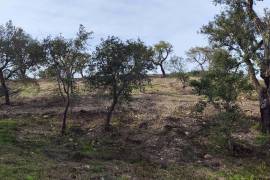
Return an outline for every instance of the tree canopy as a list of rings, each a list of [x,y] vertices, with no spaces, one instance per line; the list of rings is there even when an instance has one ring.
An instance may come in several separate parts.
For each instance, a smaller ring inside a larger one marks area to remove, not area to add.
[[[105,87],[109,92],[112,101],[111,105],[108,109],[108,113],[106,123],[106,127],[109,126],[112,114],[116,106],[120,100],[126,100],[130,98],[131,94],[134,89],[142,87],[148,79],[147,72],[153,69],[153,65],[151,60],[153,56],[153,54],[150,48],[146,47],[142,41],[138,40],[137,41],[129,40],[125,42],[116,37],[108,37],[107,39],[103,40],[101,44],[97,47],[95,53],[94,51],[93,59],[95,66],[96,73],[89,78],[91,83],[92,83],[98,87]]]
[[[164,69],[164,64],[169,57],[173,51],[173,47],[169,42],[161,41],[159,43],[155,44],[153,48],[154,52],[154,59],[153,57],[152,61],[155,65],[160,67],[163,77],[167,76],[166,75],[165,68]]]

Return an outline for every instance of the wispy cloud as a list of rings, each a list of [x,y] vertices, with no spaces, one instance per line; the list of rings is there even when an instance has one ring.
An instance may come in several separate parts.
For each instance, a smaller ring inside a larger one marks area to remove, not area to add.
[[[175,48],[175,52],[179,55],[183,55],[186,50],[192,46],[206,44],[206,38],[197,33],[201,26],[211,20],[218,11],[218,8],[212,5],[211,0],[191,0],[187,1],[171,0],[96,0],[30,0],[0,0],[0,23],[4,23],[10,19],[17,25],[22,27],[34,36],[40,38],[50,34],[54,35],[61,33],[69,37],[74,35],[78,28],[79,24],[85,25],[88,30],[94,31],[96,41],[102,37],[110,35],[116,35],[122,38],[141,38],[149,45],[161,40],[166,40],[171,42]]]

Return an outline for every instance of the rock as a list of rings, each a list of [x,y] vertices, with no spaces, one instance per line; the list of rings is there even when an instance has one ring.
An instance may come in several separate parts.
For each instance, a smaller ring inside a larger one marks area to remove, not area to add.
[[[49,118],[49,115],[43,115],[44,120],[45,119]]]
[[[209,159],[214,158],[209,154],[205,154],[204,157],[204,159]]]

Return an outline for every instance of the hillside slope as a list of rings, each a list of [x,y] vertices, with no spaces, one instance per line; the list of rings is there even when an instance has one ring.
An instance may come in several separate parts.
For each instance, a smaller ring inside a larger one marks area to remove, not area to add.
[[[10,107],[2,105],[0,111],[0,179],[113,179],[217,179],[221,177],[235,179],[270,178],[269,145],[269,137],[260,134],[257,121],[258,117],[257,102],[242,98],[239,102],[246,114],[240,117],[238,121],[234,123],[233,134],[235,149],[231,150],[227,149],[222,130],[225,123],[219,122],[216,115],[219,112],[209,105],[203,113],[195,112],[195,106],[202,97],[195,96],[190,87],[183,90],[181,84],[174,78],[154,78],[151,85],[147,86],[144,92],[135,91],[131,103],[120,105],[112,118],[113,130],[109,133],[103,132],[103,127],[108,99],[101,91],[88,93],[84,87],[80,86],[80,90],[74,100],[68,121],[69,127],[69,134],[64,137],[60,136],[61,113],[63,109],[62,99],[55,94],[57,90],[52,82],[46,81],[40,81],[39,86],[31,84],[26,84],[19,94],[13,97],[13,105]],[[10,86],[16,86],[12,82]]]

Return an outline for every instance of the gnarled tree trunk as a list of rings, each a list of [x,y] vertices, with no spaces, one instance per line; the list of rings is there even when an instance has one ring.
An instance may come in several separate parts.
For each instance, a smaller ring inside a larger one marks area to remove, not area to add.
[[[3,89],[3,91],[5,98],[5,103],[6,105],[10,105],[9,91],[7,86],[6,85],[6,84],[3,72],[4,71],[0,70],[0,77],[1,85]]]
[[[113,113],[114,110],[117,103],[117,99],[116,96],[113,100],[113,101],[110,107],[109,108],[107,115],[107,116],[105,124],[105,130],[108,131],[110,130],[110,124]]]
[[[270,133],[270,111],[269,96],[267,92],[267,89],[265,88],[263,89],[262,90],[260,94],[260,106],[261,120],[261,124],[262,132],[265,133]]]
[[[67,115],[70,104],[70,97],[69,93],[67,94],[66,103],[65,110],[64,110],[62,122],[62,128],[61,133],[63,136],[66,132],[66,127]]]
[[[162,73],[162,77],[166,77],[165,69],[164,68],[162,64],[160,64],[161,71]]]
[[[265,46],[264,54],[264,58],[263,62],[261,66],[261,76],[263,79],[265,84],[265,88],[262,88],[261,92],[260,93],[260,103],[261,121],[262,131],[265,133],[270,133],[270,44],[267,42],[269,41],[268,39],[264,39],[264,48]]]
[[[246,1],[247,5],[248,14],[250,18],[254,23],[258,32],[262,37],[263,42],[262,43],[262,44],[264,48],[264,55],[262,59],[261,60],[261,65],[260,70],[261,76],[264,81],[265,85],[265,88],[262,88],[259,94],[260,96],[260,103],[261,121],[262,131],[266,133],[270,133],[270,81],[270,34],[269,25],[260,19],[258,15],[256,13],[253,8],[254,2],[254,0],[248,0]]]

